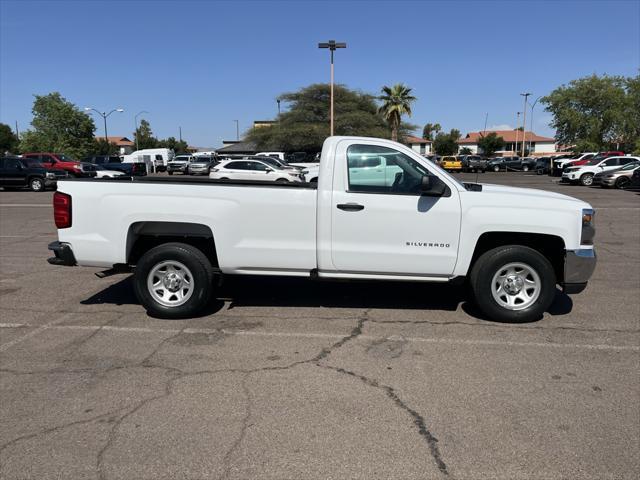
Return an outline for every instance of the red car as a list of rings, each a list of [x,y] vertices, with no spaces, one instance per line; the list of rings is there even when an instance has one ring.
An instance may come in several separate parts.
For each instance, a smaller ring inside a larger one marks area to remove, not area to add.
[[[626,154],[621,151],[608,151],[606,152],[600,152],[596,155],[590,158],[585,158],[581,160],[569,163],[563,166],[565,167],[576,166],[580,166],[585,164],[588,162],[592,162],[595,160],[601,160],[609,157],[618,156],[623,156]]]
[[[63,154],[59,154],[46,152],[30,152],[22,154],[22,158],[31,159],[36,161],[42,164],[44,168],[63,170],[69,173],[69,175],[77,177],[96,177],[96,170],[94,165],[79,162],[68,157]]]

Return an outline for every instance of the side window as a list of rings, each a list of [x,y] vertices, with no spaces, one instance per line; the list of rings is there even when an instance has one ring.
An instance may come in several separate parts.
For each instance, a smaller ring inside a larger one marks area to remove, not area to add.
[[[387,147],[367,145],[351,145],[347,151],[348,183],[349,191],[359,192],[419,194],[422,177],[429,174],[428,169],[407,155]]]
[[[18,170],[21,165],[21,163],[16,159],[6,159],[5,162],[5,168],[9,170]]]
[[[243,162],[232,162],[228,164],[227,164],[225,168],[230,169],[241,170],[245,170]]]
[[[265,165],[259,162],[247,162],[251,166],[249,167],[251,170],[258,171],[267,171],[268,169],[269,168]]]
[[[5,164],[6,160],[4,158],[0,158],[0,168],[2,169],[6,168]]]
[[[614,158],[612,158],[605,160],[603,163],[604,166],[615,166],[619,165],[618,159]]]
[[[100,165],[105,163],[105,161],[104,157],[93,157],[94,161],[93,163]]]
[[[620,158],[619,160],[619,164],[621,165],[625,165],[631,162],[636,161],[632,158],[630,157],[626,157],[624,158]]]

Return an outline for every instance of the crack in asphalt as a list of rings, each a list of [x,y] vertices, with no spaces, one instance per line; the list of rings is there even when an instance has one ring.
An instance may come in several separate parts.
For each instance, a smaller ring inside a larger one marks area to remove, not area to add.
[[[250,374],[249,372],[243,376],[241,383],[242,389],[245,396],[245,415],[242,422],[242,427],[238,437],[227,452],[223,458],[223,462],[224,468],[223,473],[220,478],[223,479],[228,479],[231,472],[231,467],[232,465],[231,460],[232,456],[240,446],[246,435],[252,413],[252,404],[250,391],[247,385],[247,381]]]
[[[88,423],[126,411],[113,424],[105,444],[99,451],[96,457],[96,471],[100,480],[106,480],[105,463],[105,456],[115,443],[121,426],[125,420],[154,401],[169,397],[173,392],[174,385],[177,381],[193,376],[226,373],[243,373],[241,385],[246,399],[246,411],[238,437],[224,456],[224,469],[222,479],[228,478],[231,472],[232,458],[246,436],[252,411],[251,395],[246,381],[250,375],[257,372],[288,370],[297,366],[306,364],[333,371],[359,379],[367,385],[379,389],[400,408],[409,414],[420,435],[425,441],[438,468],[444,475],[449,475],[447,466],[443,460],[437,444],[438,440],[428,429],[424,417],[405,403],[398,395],[393,387],[381,384],[376,380],[343,368],[321,364],[335,351],[362,335],[366,322],[376,322],[369,318],[370,308],[360,316],[350,333],[310,358],[293,362],[286,365],[255,368],[251,369],[229,368],[214,370],[205,370],[188,372],[174,367],[169,367],[152,363],[151,361],[167,343],[181,335],[187,327],[185,326],[172,335],[165,338],[143,359],[135,364],[114,366],[106,368],[92,368],[69,370],[54,369],[46,371],[21,372],[8,369],[0,369],[3,372],[19,375],[56,373],[93,372],[105,373],[121,369],[138,368],[157,368],[173,375],[166,380],[163,393],[140,400],[132,407],[125,407],[92,418],[73,422],[16,438],[0,447],[0,453],[9,446],[24,440],[77,424]],[[82,341],[83,344],[103,328],[98,329]]]
[[[439,440],[427,429],[425,418],[415,410],[408,406],[398,395],[394,388],[380,383],[376,380],[342,368],[328,365],[317,365],[323,368],[356,378],[371,387],[382,390],[398,407],[405,411],[412,417],[414,425],[417,427],[419,435],[424,439],[427,444],[431,454],[440,472],[448,476],[449,474],[447,466],[443,460],[437,444]]]

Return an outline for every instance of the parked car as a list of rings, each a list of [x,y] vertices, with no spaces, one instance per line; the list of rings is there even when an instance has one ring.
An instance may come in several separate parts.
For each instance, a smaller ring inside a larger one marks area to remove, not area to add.
[[[521,159],[520,165],[519,169],[525,172],[532,170],[535,170],[536,164],[537,159],[533,157],[525,157]]]
[[[593,185],[599,185],[603,188],[612,188],[624,189],[629,188],[632,184],[632,177],[635,171],[640,168],[640,162],[631,162],[619,169],[608,171],[603,171],[595,174],[593,178]]]
[[[570,167],[575,167],[585,165],[594,161],[599,161],[608,158],[616,156],[625,156],[624,152],[620,151],[608,151],[606,152],[601,152],[594,155],[589,158],[588,156],[583,156],[577,160],[573,160],[569,162],[564,164],[563,171]]]
[[[455,156],[443,156],[440,160],[439,164],[441,168],[447,171],[462,171],[462,163],[461,159]]]
[[[579,183],[585,186],[589,186],[593,184],[594,175],[601,172],[615,170],[629,163],[640,161],[640,157],[624,156],[617,156],[601,158],[600,156],[596,156],[588,162],[582,166],[571,167],[565,168],[560,181],[567,183]]]
[[[285,161],[285,153],[283,152],[260,152],[255,155],[257,156],[267,156],[276,158],[282,161]]]
[[[636,169],[633,173],[631,179],[631,187],[635,188],[640,187],[640,169]]]
[[[89,163],[103,167],[108,170],[120,171],[129,176],[138,176],[147,175],[147,169],[144,162],[126,163],[117,155],[94,155],[84,158],[83,163]]]
[[[48,188],[55,188],[58,180],[68,178],[68,173],[63,170],[45,168],[43,164],[33,159],[28,159],[16,157],[0,157],[0,186],[7,188],[23,188],[27,187],[33,191],[38,192],[44,191]]]
[[[549,174],[552,170],[552,157],[540,157],[536,159],[534,168],[537,174],[540,175]]]
[[[261,160],[228,160],[221,162],[212,169],[209,175],[211,179],[232,180],[254,180],[284,182],[301,182],[304,177],[298,170],[287,170],[275,167]]]
[[[484,173],[487,169],[489,160],[487,158],[479,155],[465,155],[460,157],[462,164],[462,170],[468,172],[474,172],[478,171]]]
[[[584,152],[586,153],[581,153],[569,155],[558,155],[553,158],[553,172],[554,176],[561,176],[564,168],[566,166],[573,162],[585,162],[597,155],[597,152]]]
[[[159,148],[155,149],[144,149],[135,151],[128,155],[123,155],[121,158],[124,163],[144,163],[147,167],[148,171],[154,170],[159,172],[166,171],[168,163],[173,160],[175,154],[172,149],[164,148]]]
[[[96,178],[107,178],[124,177],[128,175],[123,172],[116,170],[110,170],[105,167],[101,165],[95,165],[96,173]]]
[[[151,314],[168,318],[193,317],[205,308],[224,275],[274,275],[326,279],[457,283],[466,278],[479,310],[490,319],[515,322],[538,321],[557,296],[558,283],[566,293],[578,293],[584,289],[595,268],[593,208],[583,201],[553,192],[496,185],[464,184],[408,147],[385,139],[354,137],[330,137],[324,141],[319,185],[269,182],[209,181],[182,182],[169,177],[146,177],[134,182],[61,181],[54,197],[54,216],[59,239],[48,246],[56,255],[48,260],[54,265],[76,265],[108,268],[114,265],[135,267],[132,283],[137,298]],[[352,175],[349,170],[366,167],[367,162],[380,164],[383,157],[388,168],[397,169],[392,182],[383,168],[367,180]],[[259,163],[254,160],[234,160],[229,163]],[[271,178],[284,174],[271,172]]]
[[[172,160],[167,163],[167,172],[170,176],[175,173],[181,173],[186,175],[188,173],[188,169],[189,163],[196,159],[191,155],[176,155]]]
[[[187,173],[190,175],[209,175],[210,171],[218,162],[217,158],[213,156],[195,156],[193,161],[188,164],[187,169]]]
[[[516,156],[509,156],[505,157],[496,157],[488,161],[488,169],[495,172],[513,170],[519,170],[521,166],[520,157]]]
[[[250,159],[263,161],[275,167],[280,168],[287,170],[293,170],[302,171],[303,167],[296,165],[291,165],[287,162],[278,158],[269,156],[261,156],[255,155],[257,156],[248,156],[244,159]]]
[[[73,159],[63,154],[44,152],[30,152],[22,154],[22,158],[31,159],[36,161],[43,165],[43,167],[47,169],[64,170],[74,177],[96,177],[95,169],[89,164],[84,164]]]
[[[305,182],[317,183],[319,175],[320,165],[319,163],[317,164],[311,164],[303,169],[301,172],[303,174]]]

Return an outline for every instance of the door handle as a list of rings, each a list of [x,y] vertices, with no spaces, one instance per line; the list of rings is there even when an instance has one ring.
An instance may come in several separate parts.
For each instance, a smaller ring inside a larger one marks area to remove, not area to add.
[[[339,204],[338,203],[337,208],[345,211],[359,211],[364,209],[365,207],[362,205],[355,203],[347,203],[345,204]]]

